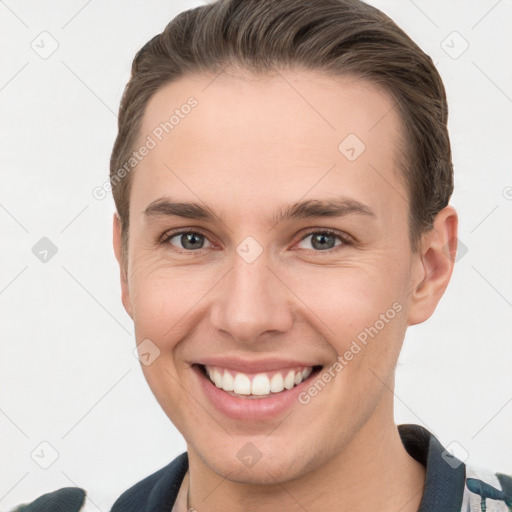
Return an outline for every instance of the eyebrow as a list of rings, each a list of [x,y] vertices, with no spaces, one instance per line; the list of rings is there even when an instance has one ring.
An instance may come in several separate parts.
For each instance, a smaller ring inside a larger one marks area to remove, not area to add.
[[[377,217],[371,208],[356,200],[342,197],[337,199],[328,200],[312,199],[283,206],[271,217],[275,225],[284,220],[330,217],[340,217],[352,214],[356,214],[369,217]],[[190,219],[223,222],[222,218],[212,209],[206,205],[194,202],[175,202],[167,196],[153,201],[143,212],[145,217],[174,216]]]

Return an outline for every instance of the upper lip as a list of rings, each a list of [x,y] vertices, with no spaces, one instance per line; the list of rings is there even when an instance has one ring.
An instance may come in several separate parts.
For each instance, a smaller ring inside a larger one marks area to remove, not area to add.
[[[265,372],[297,367],[311,367],[320,365],[309,361],[290,359],[269,358],[261,359],[244,359],[237,357],[221,356],[223,357],[207,357],[195,362],[195,364],[210,366],[214,366],[244,373],[252,373]]]

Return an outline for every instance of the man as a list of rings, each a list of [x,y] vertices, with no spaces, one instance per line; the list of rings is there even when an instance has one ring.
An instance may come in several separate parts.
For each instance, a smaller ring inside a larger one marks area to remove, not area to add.
[[[111,511],[275,511],[459,511],[512,508],[512,478],[499,474],[477,474],[452,457],[426,429],[412,425],[396,427],[393,416],[394,371],[407,327],[425,321],[432,315],[449,282],[456,252],[457,214],[449,204],[453,181],[444,86],[431,60],[383,13],[357,0],[233,0],[210,4],[182,13],[137,53],[121,104],[118,136],[112,153],[110,178],[117,210],[114,222],[114,249],[119,264],[124,308],[133,319],[144,375],[159,404],[187,441],[187,452],[121,495]],[[49,503],[78,511],[84,500],[79,490],[62,489],[21,510],[41,510]]]

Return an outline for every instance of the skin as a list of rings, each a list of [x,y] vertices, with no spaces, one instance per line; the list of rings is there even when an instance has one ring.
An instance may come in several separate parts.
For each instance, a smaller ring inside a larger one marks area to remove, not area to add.
[[[389,96],[376,86],[351,77],[326,77],[311,71],[286,71],[257,77],[233,68],[218,76],[187,76],[160,89],[146,107],[140,134],[141,141],[192,95],[199,103],[139,164],[132,177],[127,265],[123,265],[119,218],[114,217],[114,249],[120,265],[123,307],[134,320],[137,344],[149,338],[161,352],[151,365],[141,365],[147,382],[164,411],[186,439],[190,465],[174,510],[186,510],[186,492],[190,485],[190,506],[200,511],[350,510],[417,511],[424,486],[425,469],[405,452],[393,419],[394,371],[407,327],[429,319],[450,280],[456,247],[457,215],[450,205],[437,214],[433,229],[423,235],[417,252],[412,250],[409,237],[407,192],[397,164],[403,148],[401,124]],[[236,355],[245,358],[258,357],[295,358],[330,367],[363,330],[376,322],[396,302],[403,308],[306,406],[296,402],[286,415],[267,421],[242,422],[222,416],[205,397],[190,364],[205,356]],[[354,213],[341,216],[272,221],[272,215],[282,207],[305,199],[332,200],[341,196],[361,202],[373,211],[373,216]],[[143,215],[149,204],[164,197],[208,205],[223,221]],[[186,250],[179,236],[160,243],[164,233],[181,228],[205,235],[203,248]],[[331,228],[351,238],[351,245],[329,238],[331,250],[319,249],[308,232]],[[352,163],[337,148],[349,133],[356,134],[367,149]],[[262,247],[262,253],[250,264],[237,254],[236,247],[249,235]],[[240,462],[236,453],[250,441],[263,454],[251,469]]]

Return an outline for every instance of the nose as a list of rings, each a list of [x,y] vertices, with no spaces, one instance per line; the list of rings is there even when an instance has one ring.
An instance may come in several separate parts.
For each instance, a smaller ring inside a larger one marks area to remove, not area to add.
[[[293,295],[276,271],[270,268],[267,260],[263,254],[253,262],[249,263],[235,253],[232,269],[218,285],[211,311],[211,322],[214,329],[228,334],[237,342],[241,344],[259,344],[265,335],[273,337],[290,329],[293,323]]]

